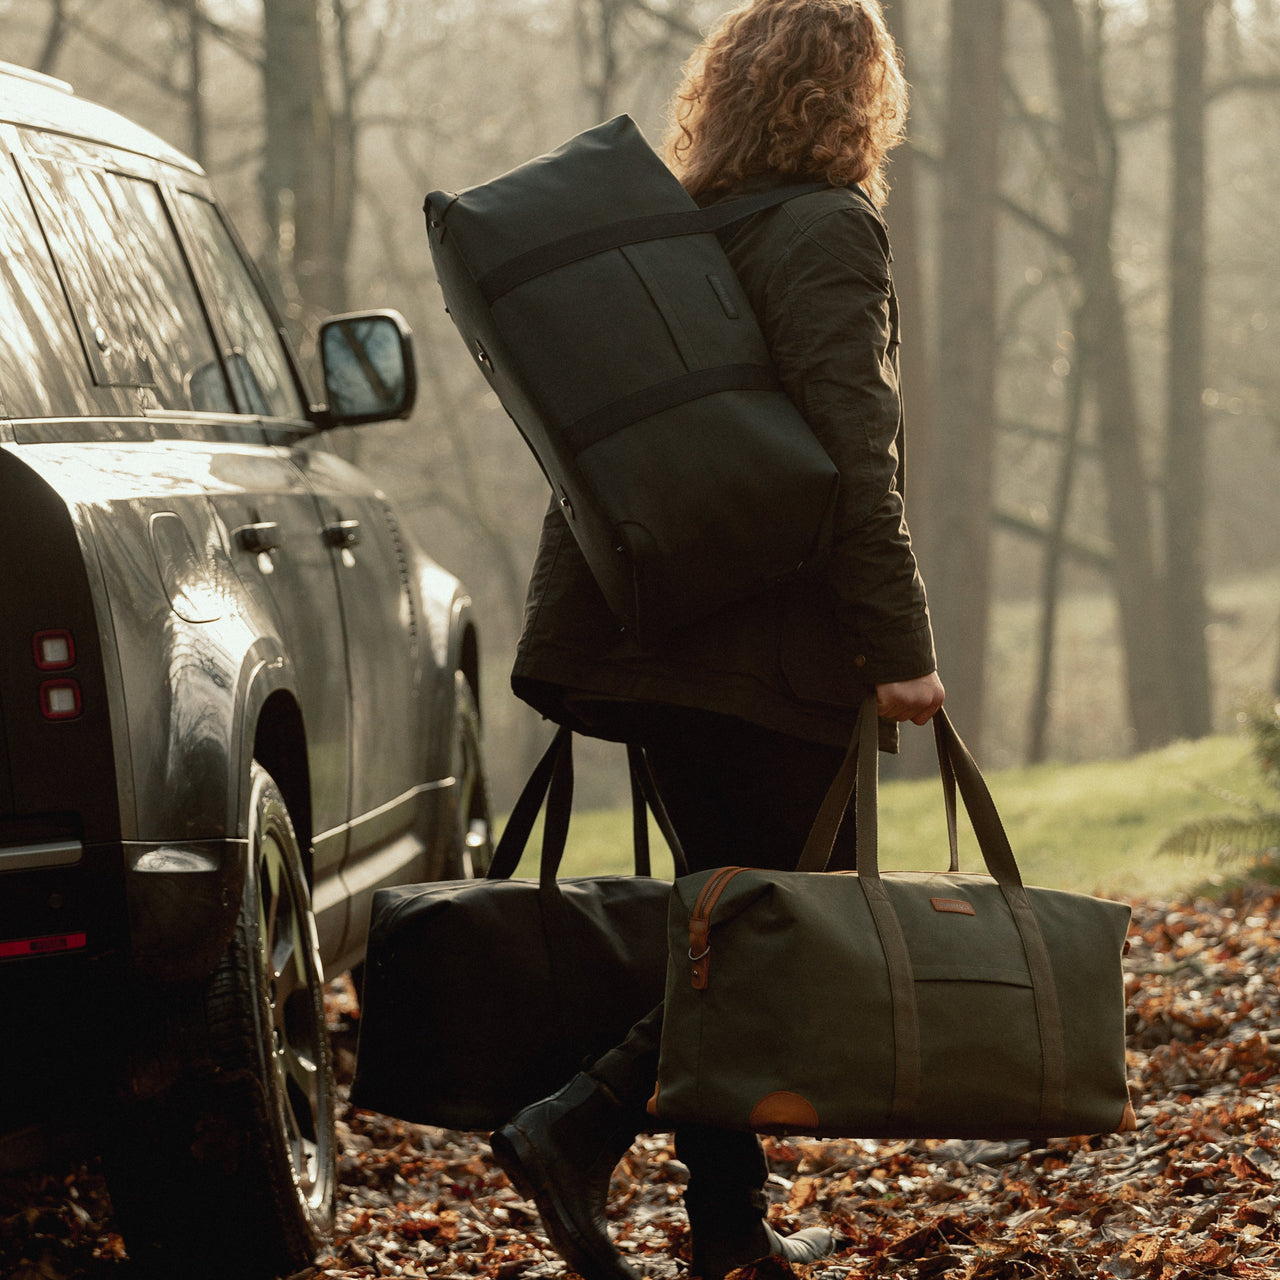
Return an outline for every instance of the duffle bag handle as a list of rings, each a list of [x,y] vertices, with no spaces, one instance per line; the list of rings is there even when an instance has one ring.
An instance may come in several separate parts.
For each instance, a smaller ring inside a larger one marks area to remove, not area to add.
[[[815,819],[796,868],[802,871],[823,871],[830,865],[836,837],[853,803],[856,843],[856,870],[861,877],[878,878],[878,721],[875,695],[870,695],[863,703],[850,745]],[[947,820],[951,872],[959,870],[956,793],[957,787],[975,832],[985,865],[998,884],[1022,886],[1021,874],[985,779],[943,708],[932,717]]]
[[[538,877],[545,884],[554,883],[564,854],[571,812],[573,788],[572,731],[566,727],[560,727],[529,777],[508,818],[485,878],[490,880],[509,879],[514,875],[527,845],[539,812],[547,805]],[[653,811],[657,824],[669,846],[676,875],[687,874],[687,864],[680,842],[657,792],[646,758],[639,748],[627,748],[631,782],[634,875],[651,875],[650,847],[646,806]]]

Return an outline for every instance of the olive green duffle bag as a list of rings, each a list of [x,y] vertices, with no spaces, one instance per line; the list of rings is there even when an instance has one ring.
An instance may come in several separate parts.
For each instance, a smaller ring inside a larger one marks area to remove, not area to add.
[[[791,184],[700,209],[627,116],[619,116],[488,182],[456,193],[432,191],[425,204],[431,253],[447,309],[470,353],[536,457],[609,608],[643,646],[800,569],[820,564],[829,551],[838,476],[835,466],[778,380],[755,315],[715,233],[719,229],[826,183]]]
[[[934,717],[951,843],[951,868],[945,873],[882,873],[877,864],[875,699],[863,706],[859,729],[793,873],[731,867],[681,877],[673,887],[669,918],[669,960],[658,1086],[648,1110],[665,1124],[692,1122],[749,1130],[837,1137],[1050,1137],[1112,1132],[1134,1127],[1125,1074],[1123,955],[1130,914],[1127,905],[1071,892],[1025,887],[985,781],[943,712]],[[956,849],[956,782],[990,874],[960,874]],[[856,783],[857,872],[824,871]]]

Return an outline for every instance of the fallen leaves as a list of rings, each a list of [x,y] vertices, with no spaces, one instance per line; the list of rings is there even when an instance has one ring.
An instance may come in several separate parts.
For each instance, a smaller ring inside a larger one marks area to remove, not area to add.
[[[1280,1277],[1280,991],[1280,891],[1256,887],[1221,902],[1136,903],[1127,969],[1129,1070],[1140,1128],[1134,1133],[1048,1142],[768,1140],[772,1217],[783,1232],[824,1220],[839,1232],[835,1257],[809,1269],[814,1280],[882,1276],[979,1280],[983,1277],[1083,1277],[1194,1280],[1201,1276]],[[470,1224],[454,1241],[413,1239],[422,1273],[537,1277],[564,1275],[564,1266],[547,1247],[535,1214],[483,1157],[485,1146],[469,1136],[409,1126],[357,1111],[346,1120],[370,1145],[364,1159],[373,1166],[404,1144],[433,1154],[406,1201],[390,1195],[376,1240],[341,1233],[317,1273],[333,1279],[395,1273],[410,1237],[395,1225],[419,1197],[433,1213],[452,1203]],[[661,1278],[684,1275],[688,1244],[678,1191],[686,1175],[664,1135],[641,1138],[615,1176],[610,1217],[621,1250],[644,1273]],[[370,1247],[374,1270],[352,1269],[348,1241]]]
[[[1280,1276],[1280,890],[1255,887],[1219,902],[1136,903],[1127,968],[1129,1075],[1140,1128],[1129,1134],[1048,1142],[769,1140],[771,1217],[781,1232],[824,1221],[838,1232],[835,1256],[808,1269],[811,1280],[893,1277],[903,1280],[1014,1280],[1018,1277],[1175,1280],[1222,1276],[1253,1280]],[[509,1280],[552,1280],[568,1273],[545,1239],[534,1206],[521,1198],[489,1158],[483,1136],[423,1127],[346,1107],[339,1117],[341,1201],[333,1245],[297,1280],[464,1276]],[[113,1274],[123,1252],[106,1213],[100,1181],[83,1175],[38,1183],[24,1204],[0,1196],[0,1274],[30,1280]],[[680,1194],[686,1174],[665,1134],[639,1140],[615,1173],[609,1214],[618,1247],[639,1271],[658,1280],[676,1280],[687,1273],[688,1241]],[[341,1074],[349,1077],[358,1011],[348,983],[331,984],[329,1007]],[[784,1268],[760,1268],[760,1280],[777,1280]]]
[[[1140,1128],[1131,1134],[1048,1142],[768,1140],[772,1218],[783,1232],[824,1220],[839,1232],[835,1257],[809,1269],[814,1280],[881,1276],[961,1279],[1037,1277],[1191,1280],[1204,1276],[1280,1277],[1280,994],[1280,891],[1256,888],[1221,902],[1137,903],[1127,970],[1129,1069]],[[472,1136],[406,1125],[368,1112],[346,1116],[352,1137],[343,1174],[349,1197],[386,1197],[375,1229],[361,1233],[359,1219],[343,1220],[333,1248],[312,1274],[335,1279],[400,1274],[553,1277],[566,1270],[547,1246],[535,1213],[484,1157],[484,1144]],[[640,1139],[615,1176],[610,1213],[620,1250],[644,1273],[662,1280],[684,1275],[689,1252],[679,1191],[686,1175],[665,1135]],[[399,1226],[416,1213],[439,1214],[449,1205],[462,1215],[460,1233],[451,1240]],[[384,1186],[388,1158],[400,1168],[403,1185]],[[409,1166],[394,1152],[418,1153]]]
[[[0,1179],[0,1275],[9,1280],[66,1280],[71,1277],[115,1271],[126,1256],[124,1243],[112,1225],[110,1204],[101,1178],[93,1175],[86,1166],[79,1166],[64,1175],[38,1174],[22,1179]]]

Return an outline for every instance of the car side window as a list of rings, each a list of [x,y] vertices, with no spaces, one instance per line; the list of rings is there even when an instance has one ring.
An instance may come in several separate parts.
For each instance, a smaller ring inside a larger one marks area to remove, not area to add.
[[[229,343],[228,370],[245,413],[302,421],[307,416],[274,318],[214,204],[186,191],[179,196],[184,216],[190,222],[197,251],[207,272]]]
[[[63,161],[46,160],[35,167],[33,183],[42,220],[73,307],[87,360],[99,386],[152,388],[159,408],[230,413],[234,409],[209,326],[184,255],[155,183],[116,172]]]
[[[11,157],[0,151],[0,412],[11,417],[32,418],[93,411],[91,400],[86,399],[87,380],[76,377],[75,366],[68,367],[67,354],[79,351],[78,336],[48,249]]]

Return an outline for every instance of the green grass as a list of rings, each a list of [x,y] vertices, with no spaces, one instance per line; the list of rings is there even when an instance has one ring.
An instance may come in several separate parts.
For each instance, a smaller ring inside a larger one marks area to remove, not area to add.
[[[1244,737],[1217,736],[1121,760],[1004,769],[986,775],[1027,884],[1123,896],[1166,896],[1201,885],[1220,872],[1211,858],[1190,859],[1154,853],[1162,837],[1183,821],[1231,808],[1224,792],[1274,804],[1276,793],[1263,782]],[[880,863],[885,870],[945,869],[948,858],[940,783],[934,779],[883,784],[880,799]],[[631,867],[629,810],[622,809],[575,813],[561,876],[626,872]],[[961,822],[961,860],[964,871],[983,869],[972,834]],[[655,873],[670,876],[672,867],[663,841],[654,833]],[[536,834],[533,849],[527,852],[521,874],[536,875]]]

